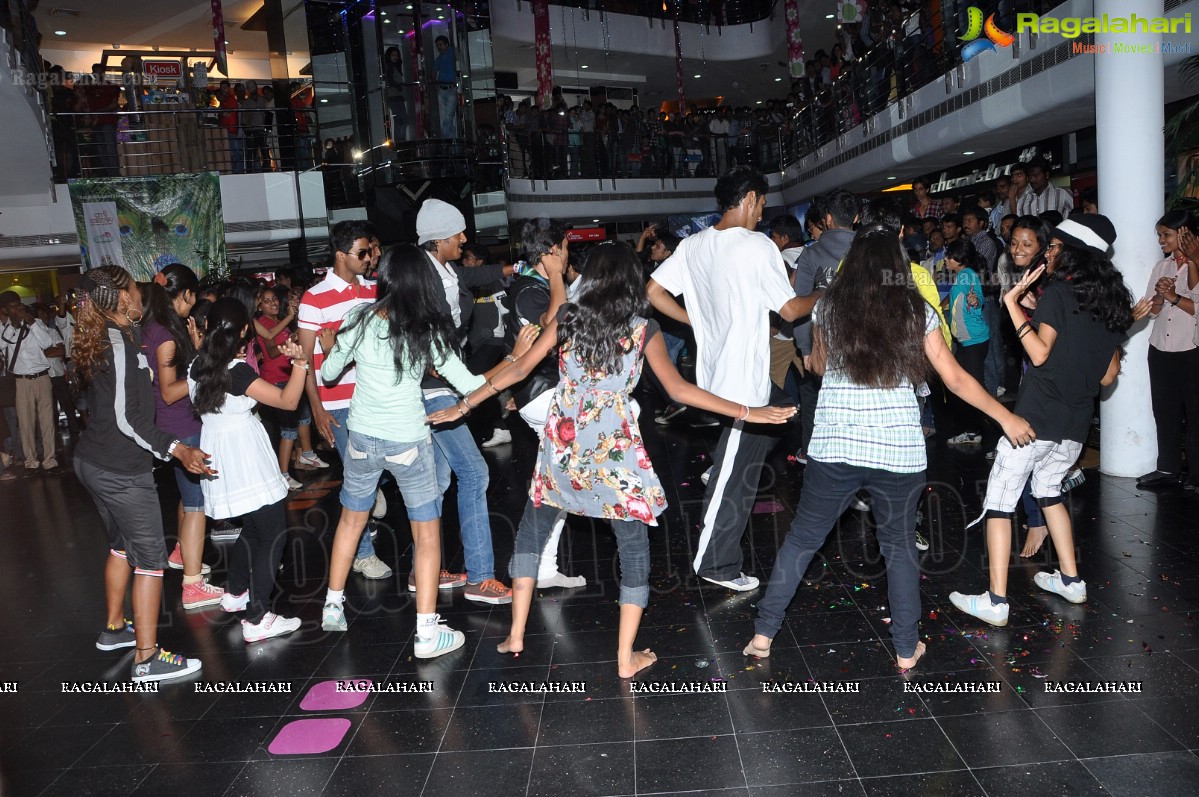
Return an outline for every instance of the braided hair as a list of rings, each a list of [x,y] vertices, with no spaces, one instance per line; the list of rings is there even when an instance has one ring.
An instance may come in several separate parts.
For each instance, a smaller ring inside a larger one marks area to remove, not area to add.
[[[77,316],[72,348],[72,355],[77,383],[81,389],[89,383],[104,362],[104,352],[109,345],[106,330],[108,318],[119,311],[122,301],[133,282],[131,275],[124,269],[118,266],[104,266],[84,272],[77,286],[82,293]]]

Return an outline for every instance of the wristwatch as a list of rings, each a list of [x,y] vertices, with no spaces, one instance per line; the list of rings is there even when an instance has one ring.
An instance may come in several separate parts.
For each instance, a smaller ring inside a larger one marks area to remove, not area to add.
[[[1172,301],[1168,302],[1172,305],[1176,307],[1178,306],[1182,298],[1181,294],[1176,294],[1176,298]]]
[[[174,452],[181,444],[181,440],[175,440],[169,445],[167,453],[168,453],[168,457],[173,456]]]

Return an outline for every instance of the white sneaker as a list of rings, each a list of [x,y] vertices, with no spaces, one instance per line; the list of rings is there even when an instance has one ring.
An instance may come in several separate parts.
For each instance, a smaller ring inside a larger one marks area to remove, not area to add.
[[[386,516],[388,507],[386,499],[382,490],[377,488],[375,503],[371,511],[371,517],[377,519],[381,519]]]
[[[728,580],[719,580],[705,576],[700,576],[706,581],[739,592],[749,591],[758,588],[760,581],[755,577],[741,573],[737,578]]]
[[[996,390],[996,398],[1001,398],[1008,392],[1004,386],[999,386]]]
[[[248,605],[248,589],[240,594],[233,594],[227,591],[222,595],[220,603],[222,610],[228,613],[234,613],[244,611]]]
[[[512,443],[511,431],[501,428],[496,428],[493,432],[492,437],[481,444],[482,448],[492,448],[500,445]]]
[[[328,603],[324,605],[322,613],[322,629],[326,631],[343,632],[347,630],[347,625],[344,613],[344,609],[342,605],[337,603]]]
[[[462,632],[451,629],[441,621],[440,615],[437,615],[432,635],[426,639],[416,635],[414,646],[414,655],[418,658],[427,659],[447,654],[462,647],[465,641],[465,636]]]
[[[1055,570],[1053,573],[1039,572],[1034,575],[1034,582],[1039,588],[1058,595],[1073,603],[1079,604],[1085,602],[1087,598],[1086,585],[1085,581],[1077,581],[1067,586],[1062,581],[1060,571]]]
[[[288,486],[289,491],[298,491],[303,488],[303,484],[289,474],[282,474]]]
[[[868,512],[872,509],[869,503],[861,497],[855,496],[850,505],[853,510],[859,512]]]
[[[977,595],[967,595],[957,592],[951,592],[950,597],[951,603],[960,610],[992,625],[1001,627],[1008,625],[1009,608],[1008,603],[993,605],[987,592]]]
[[[354,560],[352,568],[353,572],[360,573],[367,579],[377,580],[389,578],[392,574],[392,569],[378,558],[376,554],[368,557]]]
[[[319,457],[315,452],[309,454],[302,454],[298,457],[298,461],[301,466],[316,469],[323,469],[331,466]]]
[[[247,643],[251,643],[292,633],[300,628],[302,621],[298,618],[287,618],[281,617],[272,612],[267,612],[257,625],[242,619],[242,628],[243,638]]]
[[[950,438],[946,441],[948,445],[954,446],[959,445],[976,445],[980,444],[982,438],[980,434],[973,434],[968,432],[964,432],[954,437]]]
[[[703,472],[700,477],[701,482],[705,485],[708,485],[710,478],[714,465]]]

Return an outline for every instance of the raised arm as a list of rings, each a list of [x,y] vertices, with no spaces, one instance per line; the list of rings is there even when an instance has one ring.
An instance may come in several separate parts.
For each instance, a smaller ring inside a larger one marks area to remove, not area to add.
[[[304,391],[310,368],[309,361],[303,358],[303,348],[295,343],[288,342],[280,345],[280,353],[292,358],[292,370],[287,383],[282,389],[260,378],[253,381],[246,390],[246,395],[263,404],[288,411],[295,410]]]

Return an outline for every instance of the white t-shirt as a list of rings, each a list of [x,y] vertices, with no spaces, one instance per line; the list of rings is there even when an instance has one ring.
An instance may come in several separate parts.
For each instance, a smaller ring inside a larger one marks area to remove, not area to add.
[[[684,296],[697,344],[697,382],[700,387],[729,400],[753,406],[766,405],[770,394],[769,311],[777,311],[796,295],[788,281],[780,252],[767,236],[742,228],[722,230],[710,228],[682,240],[674,254],[656,269],[652,278],[670,293]]]

